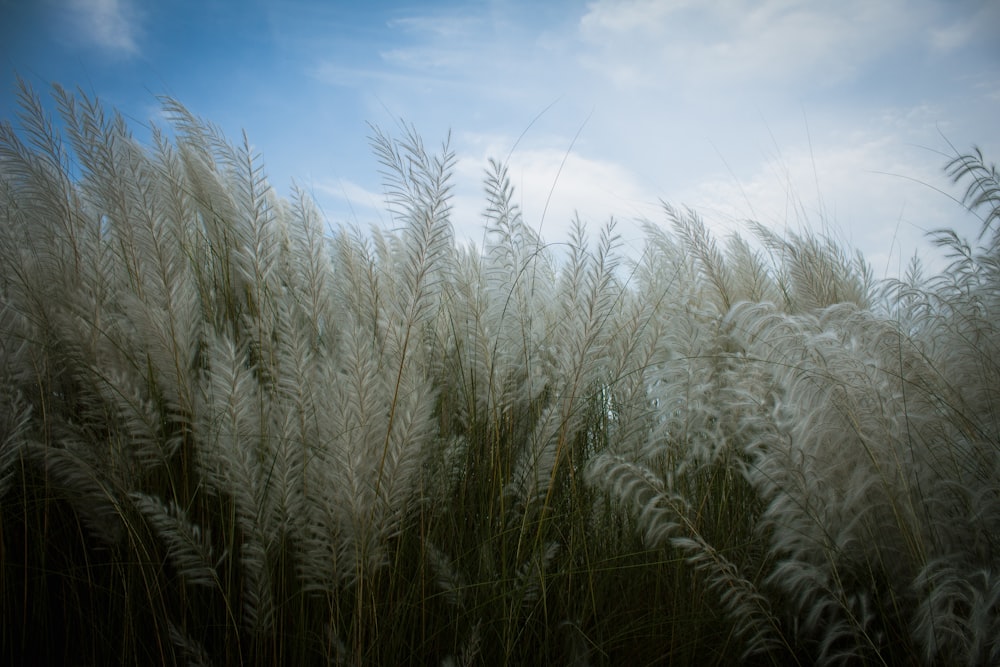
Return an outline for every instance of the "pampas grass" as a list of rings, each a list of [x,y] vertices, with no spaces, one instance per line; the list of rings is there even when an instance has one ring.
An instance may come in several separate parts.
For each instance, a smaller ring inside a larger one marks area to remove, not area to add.
[[[431,151],[412,127],[396,136],[372,127],[372,148],[381,165],[390,222],[385,228],[328,227],[305,192],[278,195],[247,135],[235,144],[173,99],[162,100],[168,127],[151,129],[149,146],[136,141],[123,118],[85,95],[54,87],[55,121],[38,95],[19,82],[20,116],[0,125],[0,477],[0,648],[6,661],[184,664],[728,664],[989,664],[1000,660],[1000,408],[997,175],[976,149],[945,166],[983,230],[973,243],[944,228],[933,237],[950,264],[929,276],[917,258],[898,280],[876,281],[862,257],[810,232],[782,235],[750,222],[747,236],[716,240],[696,212],[664,205],[664,224],[648,223],[642,255],[626,257],[611,219],[592,237],[579,221],[561,252],[547,247],[520,210],[504,164],[486,165],[483,247],[456,245],[450,202],[455,157],[447,142]]]

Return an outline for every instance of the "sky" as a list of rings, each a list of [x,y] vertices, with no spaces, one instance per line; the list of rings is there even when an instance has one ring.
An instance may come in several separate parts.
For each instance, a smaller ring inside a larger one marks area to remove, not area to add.
[[[293,182],[313,194],[330,225],[393,226],[370,142],[373,126],[398,137],[404,124],[415,129],[433,153],[447,140],[456,157],[452,221],[459,239],[481,243],[484,201],[482,182],[489,157],[505,161],[526,220],[549,242],[564,242],[575,214],[595,233],[613,215],[626,249],[642,249],[642,220],[667,225],[661,202],[696,210],[718,236],[743,231],[749,218],[782,232],[819,231],[865,253],[877,277],[900,275],[915,251],[933,266],[937,255],[925,232],[947,226],[974,240],[981,224],[952,201],[962,193],[942,171],[949,157],[978,145],[990,161],[1000,161],[1000,2],[993,0],[595,0],[496,0],[401,2],[382,0],[164,0],[0,0],[0,118],[14,120],[17,75],[47,97],[52,81],[91,94],[128,117],[140,139],[150,123],[165,125],[157,96],[167,94],[238,141],[245,129],[279,195],[289,195]]]

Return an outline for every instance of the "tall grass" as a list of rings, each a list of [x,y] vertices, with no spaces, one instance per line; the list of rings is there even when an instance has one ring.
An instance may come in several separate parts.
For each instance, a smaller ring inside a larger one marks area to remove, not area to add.
[[[751,222],[748,238],[715,239],[695,212],[664,206],[665,224],[648,224],[643,255],[628,259],[609,220],[593,238],[578,222],[565,252],[553,252],[524,220],[503,164],[491,162],[485,174],[484,246],[456,245],[449,206],[454,156],[447,144],[430,151],[411,128],[394,137],[373,127],[372,149],[382,165],[390,226],[328,229],[307,193],[276,194],[246,136],[235,144],[173,100],[162,101],[169,123],[140,146],[122,118],[83,94],[54,88],[55,121],[35,92],[20,84],[21,115],[0,126],[0,647],[6,662],[170,664],[724,664],[740,661],[767,664],[983,664],[1000,662],[1000,240],[997,173],[976,151],[946,166],[984,223],[975,247],[948,230],[934,236],[951,263],[939,275],[927,275],[916,261],[902,280],[875,281],[863,258],[811,233],[782,236]]]

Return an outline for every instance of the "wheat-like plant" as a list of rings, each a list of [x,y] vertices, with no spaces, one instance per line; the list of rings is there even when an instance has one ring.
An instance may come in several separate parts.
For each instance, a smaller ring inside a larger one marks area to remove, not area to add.
[[[748,235],[717,240],[695,211],[664,205],[664,225],[647,222],[642,253],[629,256],[609,219],[593,237],[578,219],[566,244],[548,246],[520,207],[504,163],[486,165],[482,245],[457,243],[451,201],[455,156],[447,141],[435,153],[405,124],[397,137],[372,126],[371,146],[381,165],[390,223],[363,229],[326,222],[304,190],[278,195],[246,133],[235,143],[173,99],[162,99],[167,124],[138,142],[122,116],[83,93],[53,87],[55,120],[40,97],[19,81],[20,115],[0,124],[0,596],[2,660],[145,664],[599,664],[640,663],[989,664],[1000,661],[1000,362],[1000,238],[997,173],[977,149],[950,162],[945,173],[965,188],[962,203],[983,221],[974,243],[945,228],[932,236],[949,263],[930,276],[916,257],[902,278],[877,282],[861,256],[809,231],[781,235],[751,222]]]

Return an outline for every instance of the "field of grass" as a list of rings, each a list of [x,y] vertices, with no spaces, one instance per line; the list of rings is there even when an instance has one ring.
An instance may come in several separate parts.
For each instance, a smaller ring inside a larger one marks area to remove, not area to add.
[[[163,102],[170,124],[145,147],[133,139],[123,119],[87,97],[55,88],[52,121],[40,96],[23,87],[21,117],[0,124],[0,662],[21,665],[28,657],[52,664],[337,665],[982,664],[1000,664],[1000,180],[978,152],[954,158],[945,174],[968,189],[964,204],[984,221],[975,245],[946,230],[935,235],[949,266],[931,276],[915,261],[902,280],[875,281],[863,258],[818,235],[779,235],[748,222],[746,238],[715,239],[695,212],[665,207],[636,261],[622,251],[612,221],[591,235],[579,224],[567,250],[547,247],[519,211],[503,164],[489,163],[485,178],[483,247],[456,245],[448,208],[454,157],[447,145],[429,151],[414,132],[372,133],[392,214],[392,228],[328,228],[307,194],[276,195],[245,138],[234,144],[173,100]]]

